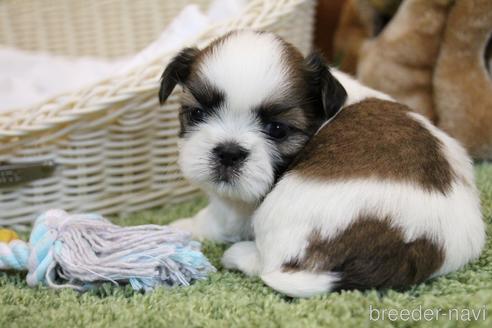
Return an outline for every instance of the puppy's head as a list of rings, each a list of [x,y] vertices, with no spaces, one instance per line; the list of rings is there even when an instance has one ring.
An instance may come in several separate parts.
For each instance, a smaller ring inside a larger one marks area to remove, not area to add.
[[[164,71],[159,96],[162,104],[178,83],[183,89],[182,105],[180,113],[181,133],[180,166],[186,177],[203,188],[225,197],[248,202],[258,201],[271,189],[277,177],[281,175],[294,157],[322,124],[339,110],[346,98],[346,91],[331,74],[321,58],[316,53],[304,58],[293,46],[272,34],[250,31],[237,31],[229,34],[213,42],[206,49],[187,48],[181,51],[170,63]]]

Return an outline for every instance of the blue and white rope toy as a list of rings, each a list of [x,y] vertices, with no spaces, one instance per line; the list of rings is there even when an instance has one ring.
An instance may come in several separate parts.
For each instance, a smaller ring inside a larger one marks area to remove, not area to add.
[[[188,233],[167,226],[145,225],[130,227],[121,227],[113,224],[98,214],[77,214],[71,215],[62,210],[50,210],[37,217],[28,243],[17,239],[5,243],[0,241],[0,270],[28,270],[27,281],[29,286],[44,284],[53,288],[71,288],[82,291],[89,289],[102,282],[128,283],[136,290],[150,291],[159,286],[187,286],[194,281],[205,279],[210,272],[215,272],[214,268],[200,250],[200,243],[193,241]]]

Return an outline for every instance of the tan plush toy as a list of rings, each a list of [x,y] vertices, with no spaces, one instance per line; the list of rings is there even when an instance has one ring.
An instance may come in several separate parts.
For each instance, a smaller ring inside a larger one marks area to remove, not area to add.
[[[357,71],[357,76],[363,83],[389,94],[434,121],[437,117],[433,109],[432,76],[441,43],[450,1],[436,0],[406,0],[401,5],[396,14],[376,38],[366,41],[361,48]]]
[[[438,125],[443,129],[461,141],[475,158],[492,160],[492,16],[492,0],[458,0],[451,9],[447,21],[446,29],[434,72],[433,79],[435,111],[438,117]]]
[[[490,72],[492,23],[492,0],[350,0],[344,11],[345,19],[341,20],[336,38],[335,49],[342,54],[341,68],[346,70],[349,62],[357,62],[357,76],[363,83],[387,93],[425,115],[446,131],[461,141],[475,159],[492,159],[492,81]],[[356,26],[360,27],[356,35],[366,34],[366,38],[359,37],[355,40],[347,36],[349,26],[353,31]],[[350,49],[344,45],[343,40],[349,40]],[[397,11],[392,16],[391,11],[397,7]]]
[[[370,38],[378,35],[388,20],[390,20],[397,10],[402,0],[346,0],[335,35],[334,46],[334,57],[340,69],[351,74],[355,75],[357,71],[357,66],[359,55],[359,51],[363,43]]]
[[[363,42],[373,34],[373,25],[371,22],[375,13],[374,9],[368,3],[364,2],[358,3],[357,0],[348,0],[343,8],[334,39],[334,52],[333,56],[338,67],[345,72],[355,75],[357,71],[357,66],[359,55],[359,50]],[[367,22],[363,19],[367,17]]]

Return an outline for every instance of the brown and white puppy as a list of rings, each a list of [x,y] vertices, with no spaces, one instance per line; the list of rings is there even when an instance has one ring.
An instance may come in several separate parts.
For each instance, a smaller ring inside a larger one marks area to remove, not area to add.
[[[272,34],[248,31],[230,33],[201,50],[193,48],[185,49],[173,59],[163,74],[160,95],[161,102],[165,101],[177,83],[183,87],[180,165],[185,176],[204,190],[210,197],[210,204],[193,218],[180,220],[174,225],[192,231],[195,236],[221,241],[237,242],[223,255],[224,267],[240,270],[249,275],[258,275],[271,287],[290,296],[306,297],[339,289],[405,287],[433,276],[456,270],[479,255],[484,243],[485,235],[470,159],[458,143],[433,126],[423,117],[392,101],[387,96],[365,87],[344,74],[328,68],[316,54],[304,58],[294,47]],[[237,241],[251,239],[254,235],[255,241]]]

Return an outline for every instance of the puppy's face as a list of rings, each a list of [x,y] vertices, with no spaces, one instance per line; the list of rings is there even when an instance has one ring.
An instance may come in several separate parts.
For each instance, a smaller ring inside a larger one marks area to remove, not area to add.
[[[295,156],[323,122],[336,113],[346,99],[345,90],[331,75],[321,59],[314,54],[305,59],[294,47],[272,34],[249,31],[242,31],[229,34],[215,41],[203,50],[188,48],[180,52],[171,62],[163,73],[159,101],[164,102],[177,83],[183,87],[180,116],[182,138],[179,162],[184,175],[194,183],[207,190],[228,198],[249,202],[258,201],[267,193]]]

